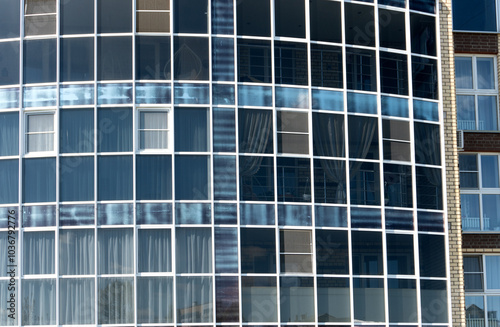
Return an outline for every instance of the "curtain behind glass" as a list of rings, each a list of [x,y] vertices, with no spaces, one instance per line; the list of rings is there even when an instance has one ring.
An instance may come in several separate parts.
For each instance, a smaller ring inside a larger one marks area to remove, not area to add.
[[[114,152],[131,151],[132,149],[133,132],[132,127],[132,119],[133,117],[131,108],[113,108],[111,109],[103,108],[98,111],[98,152]]]
[[[94,324],[94,320],[95,314],[94,310],[95,304],[95,295],[94,278],[82,278],[80,279],[60,279],[59,288],[59,314],[60,324]]]
[[[486,263],[486,281],[487,289],[491,290],[494,289],[500,289],[500,282],[498,276],[499,271],[500,273],[500,256],[485,256]]]
[[[133,273],[134,269],[133,264],[133,233],[132,229],[98,229],[98,274],[128,274]]]
[[[19,114],[16,112],[13,113],[7,113],[0,115],[0,140],[2,140],[2,145],[0,148],[0,156],[18,155],[19,139]]]
[[[176,294],[177,306],[177,323],[213,322],[213,310],[212,285],[213,285],[211,277],[179,277],[177,279],[177,290]]]
[[[263,153],[272,153],[272,112],[267,110],[247,110],[239,109],[239,140],[240,152]]]
[[[23,306],[22,317],[22,325],[52,325],[56,323],[56,283],[54,279],[30,280],[22,280],[22,301]]]
[[[173,284],[172,277],[139,277],[137,280],[137,315],[138,323],[173,323]]]
[[[17,321],[18,313],[16,308],[20,307],[19,306],[19,294],[17,290],[11,292],[9,289],[9,280],[2,280],[0,283],[0,294],[5,295],[0,297],[0,325],[5,326],[12,326],[17,325]],[[10,298],[10,293],[14,293],[16,298],[15,303],[7,302]],[[14,319],[10,318],[9,315],[14,313],[13,311],[7,310],[9,308],[15,309]]]
[[[212,273],[212,245],[211,228],[178,228],[176,231],[176,259],[177,273]]]
[[[98,324],[112,324],[133,323],[134,317],[134,287],[133,278],[99,278],[97,300],[98,298],[98,310],[99,314],[98,319]]]
[[[78,230],[65,230],[61,229],[59,236],[59,275],[85,275],[94,274],[94,230]]]
[[[73,109],[69,110],[60,110],[60,153],[73,153],[94,152],[94,116],[93,109]]]
[[[171,231],[168,229],[140,229],[138,232],[138,257],[138,266],[139,272],[168,272],[172,271],[171,262]]]
[[[53,274],[55,271],[55,234],[51,230],[46,232],[25,232],[23,236],[23,262],[24,274]]]

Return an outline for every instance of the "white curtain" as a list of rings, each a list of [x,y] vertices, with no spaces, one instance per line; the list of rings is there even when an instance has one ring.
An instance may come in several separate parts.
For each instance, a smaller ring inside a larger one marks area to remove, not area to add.
[[[137,280],[137,315],[138,323],[173,323],[173,285],[172,277],[139,277]]]
[[[498,275],[500,271],[500,256],[485,256],[486,272],[486,281],[487,289],[500,289],[500,281],[498,277]]]
[[[53,274],[55,271],[55,234],[51,230],[46,232],[25,232],[23,236],[23,262],[24,274]]]
[[[140,229],[138,232],[138,264],[139,272],[169,272],[172,270],[171,265],[171,231],[168,229]]]
[[[212,245],[211,228],[178,228],[176,231],[176,259],[177,273],[212,273]]]
[[[60,288],[59,311],[60,324],[94,324],[95,316],[94,310],[95,304],[95,295],[94,278],[80,278],[78,279],[60,279],[59,288]]]
[[[133,264],[133,233],[132,229],[98,229],[98,274],[128,274],[133,273],[134,269]]]
[[[0,294],[4,296],[0,296],[0,325],[5,326],[12,326],[17,325],[17,321],[19,304],[19,295],[17,289],[15,291],[15,302],[13,303],[6,301],[10,300],[10,296],[11,290],[9,290],[9,280],[2,280],[0,283]],[[14,314],[15,320],[8,316],[12,314]],[[12,308],[12,311],[7,309]]]
[[[56,323],[56,283],[54,279],[28,280],[22,280],[22,296],[21,296],[23,308],[21,313],[22,319],[22,325],[52,325]]]
[[[60,230],[59,239],[59,275],[85,275],[94,274],[94,231],[82,229],[83,230]]]
[[[212,313],[213,309],[212,286],[212,281],[211,277],[177,277],[177,323],[213,322],[213,317]]]
[[[18,112],[14,113],[8,113],[0,115],[0,140],[2,140],[2,146],[0,149],[0,155],[5,156],[10,155],[14,155],[18,154],[19,127],[19,123]]]
[[[133,323],[134,317],[134,294],[133,278],[99,278],[98,301],[98,311],[99,313],[98,324],[110,324]]]

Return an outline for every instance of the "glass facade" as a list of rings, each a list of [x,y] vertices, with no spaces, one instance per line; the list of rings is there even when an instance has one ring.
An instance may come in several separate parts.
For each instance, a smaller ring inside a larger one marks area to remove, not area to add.
[[[0,326],[25,325],[118,325],[261,326],[334,324],[340,326],[449,326],[450,322],[444,187],[443,118],[440,99],[439,23],[434,0],[377,0],[373,1],[308,0],[25,0],[19,2],[0,0],[0,319]]]

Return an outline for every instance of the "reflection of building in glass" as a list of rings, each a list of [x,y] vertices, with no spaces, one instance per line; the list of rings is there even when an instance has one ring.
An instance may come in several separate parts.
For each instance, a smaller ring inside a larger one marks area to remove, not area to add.
[[[197,325],[315,325],[329,323],[348,325],[451,326],[451,309],[445,165],[445,109],[443,88],[449,84],[447,63],[440,63],[441,44],[438,36],[449,15],[440,13],[435,0],[389,0],[367,1],[317,0],[79,0],[0,0],[0,263],[0,325]],[[8,213],[17,219],[17,322],[6,315],[9,282],[6,249],[8,244]],[[480,98],[493,95],[481,89],[464,95]],[[470,194],[484,198],[491,195],[483,186]],[[492,215],[488,215],[490,229],[497,226]]]

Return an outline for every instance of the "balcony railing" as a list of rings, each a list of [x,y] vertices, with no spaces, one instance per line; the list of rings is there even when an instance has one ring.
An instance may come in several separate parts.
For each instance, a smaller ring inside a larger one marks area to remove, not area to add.
[[[466,327],[485,327],[485,319],[483,318],[466,318]],[[488,327],[497,327],[499,326],[499,322],[497,318],[489,318],[488,321]]]
[[[462,229],[465,230],[481,230],[480,220],[482,220],[478,217],[462,217]],[[489,228],[490,218],[483,218],[483,225],[484,223],[483,229],[485,230],[489,230]]]

